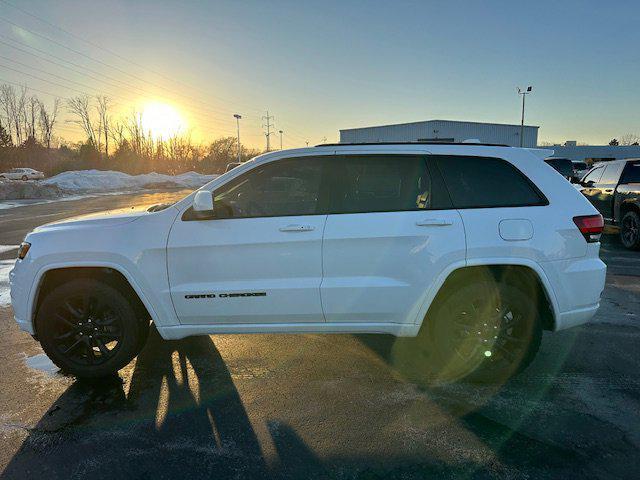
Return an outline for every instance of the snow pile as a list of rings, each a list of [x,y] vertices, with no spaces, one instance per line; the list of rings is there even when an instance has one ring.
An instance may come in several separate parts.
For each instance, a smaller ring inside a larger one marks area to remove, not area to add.
[[[172,187],[193,189],[198,188],[215,178],[217,175],[205,175],[194,172],[189,172],[174,176],[155,173],[142,174],[133,176],[122,172],[114,171],[85,170],[81,171],[72,171],[64,172],[38,183],[45,185],[52,185],[56,186],[66,193],[84,193],[93,192],[98,193],[105,192],[128,191],[143,189]]]
[[[43,185],[39,182],[16,180],[0,179],[0,201],[6,200],[27,199],[51,199],[60,197],[63,193],[57,185],[53,184]]]

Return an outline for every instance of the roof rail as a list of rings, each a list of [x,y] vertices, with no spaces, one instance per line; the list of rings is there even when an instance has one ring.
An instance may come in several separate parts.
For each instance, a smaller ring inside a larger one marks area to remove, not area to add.
[[[327,147],[350,146],[361,146],[384,145],[445,145],[468,146],[481,146],[504,147],[511,147],[505,144],[479,143],[449,142],[427,141],[408,141],[406,142],[364,142],[342,143],[327,143],[315,145],[315,147]]]

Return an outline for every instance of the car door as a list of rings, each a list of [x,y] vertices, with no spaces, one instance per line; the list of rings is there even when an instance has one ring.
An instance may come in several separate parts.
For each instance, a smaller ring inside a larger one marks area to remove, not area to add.
[[[414,323],[426,291],[449,264],[465,260],[465,237],[460,215],[451,206],[440,178],[430,174],[425,155],[372,154],[339,156],[331,160],[332,194],[331,212],[327,219],[323,242],[323,277],[321,290],[322,304],[327,322],[410,323]]]
[[[321,248],[322,234],[326,220],[326,199],[323,188],[324,162],[321,157],[306,157],[276,161],[257,166],[216,189],[214,193],[214,218],[199,220],[187,210],[171,229],[167,245],[168,271],[172,299],[181,324],[220,324],[324,322],[319,291],[322,275]]]
[[[601,177],[590,190],[590,200],[606,220],[610,222],[613,218],[614,194],[626,162],[616,161],[606,165]]]

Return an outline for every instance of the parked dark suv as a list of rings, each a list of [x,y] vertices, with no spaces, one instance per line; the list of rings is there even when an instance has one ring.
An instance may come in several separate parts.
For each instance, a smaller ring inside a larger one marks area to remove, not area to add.
[[[600,212],[608,224],[620,227],[620,237],[624,246],[631,249],[640,249],[640,159],[625,159],[596,164],[585,176],[580,183],[581,191]]]

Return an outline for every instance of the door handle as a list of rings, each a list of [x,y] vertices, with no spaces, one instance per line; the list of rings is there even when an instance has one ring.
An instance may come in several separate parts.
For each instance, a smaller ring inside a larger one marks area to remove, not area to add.
[[[289,224],[291,225],[284,226],[279,228],[279,231],[284,232],[299,232],[312,231],[316,228],[315,227],[311,225],[295,224]]]
[[[418,226],[448,226],[453,224],[452,220],[446,219],[423,219],[425,220],[420,220],[416,222],[417,227]]]
[[[611,188],[604,189],[604,192],[607,193],[612,193],[613,191],[613,189],[612,188]]]

